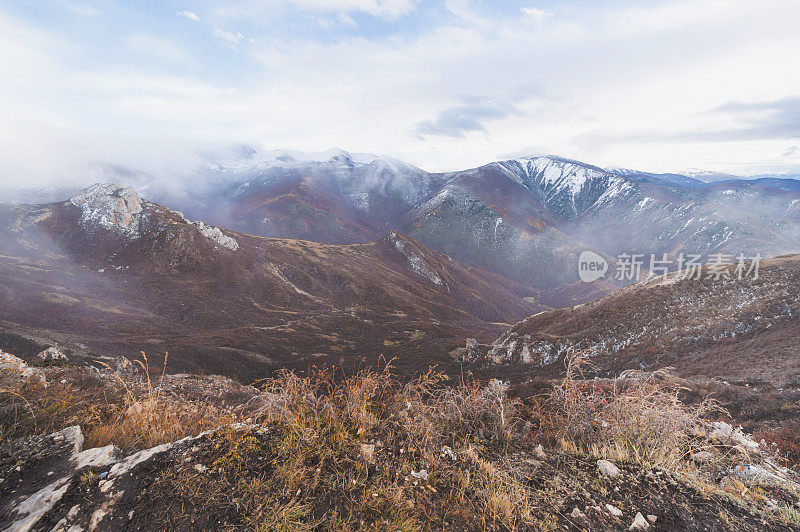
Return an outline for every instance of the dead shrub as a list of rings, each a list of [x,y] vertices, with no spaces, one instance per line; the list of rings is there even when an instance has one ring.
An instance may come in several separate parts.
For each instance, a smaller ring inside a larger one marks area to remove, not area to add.
[[[585,360],[579,354],[568,362],[567,375],[560,385],[555,386],[549,403],[557,414],[555,431],[560,445],[565,450],[601,458],[634,462],[649,466],[676,468],[692,451],[692,432],[706,415],[718,408],[713,401],[707,400],[691,408],[678,399],[679,390],[671,388],[666,382],[651,375],[635,382],[625,383],[616,379],[607,387],[574,378]]]
[[[519,421],[518,412],[520,401],[508,397],[509,384],[493,379],[485,387],[476,382],[444,387],[429,390],[427,396],[419,397],[416,393],[406,397],[406,408],[403,412],[406,420],[406,426],[410,433],[421,436],[423,427],[427,432],[421,440],[439,444],[457,445],[476,441],[506,445],[511,441],[514,430]],[[429,375],[411,385],[419,387],[421,382],[433,379]]]
[[[762,440],[773,447],[776,453],[786,462],[789,467],[800,473],[800,430],[793,426],[789,426],[770,431],[762,432],[756,435],[754,439],[758,441]]]

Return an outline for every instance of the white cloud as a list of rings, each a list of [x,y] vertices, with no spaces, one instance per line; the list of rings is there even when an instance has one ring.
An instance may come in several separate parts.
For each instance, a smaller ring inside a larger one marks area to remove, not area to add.
[[[204,18],[218,20],[220,24],[236,21],[270,20],[285,15],[288,7],[313,15],[333,15],[363,13],[374,17],[393,21],[411,13],[416,10],[419,0],[274,0],[267,2],[260,0],[227,0],[226,2],[217,4],[209,7]]]
[[[411,12],[416,6],[417,0],[285,0],[289,3],[301,9],[318,11],[347,12],[361,11],[375,16],[395,19]]]
[[[542,22],[546,18],[553,15],[548,11],[533,7],[524,7],[520,10],[525,16],[537,22]]]
[[[76,2],[69,0],[59,0],[59,4],[71,12],[81,16],[90,17],[96,17],[100,12],[100,10],[88,4],[80,2]]]
[[[61,126],[65,131],[130,132],[131,136],[160,139],[189,138],[206,142],[259,142],[271,146],[315,151],[336,145],[350,150],[392,154],[432,170],[462,168],[486,162],[511,152],[553,152],[599,164],[664,170],[699,167],[724,171],[773,170],[790,159],[779,156],[800,139],[772,138],[681,140],[663,132],[739,127],[732,115],[708,112],[730,102],[774,102],[800,94],[800,71],[792,68],[800,38],[793,21],[800,18],[800,4],[793,0],[777,0],[757,7],[747,0],[668,1],[652,7],[558,11],[540,16],[521,12],[505,17],[475,11],[472,3],[453,0],[447,5],[460,13],[419,34],[396,33],[377,37],[347,36],[325,42],[304,34],[276,37],[252,24],[236,26],[221,14],[197,10],[204,20],[217,24],[221,17],[249,35],[217,29],[215,38],[232,47],[248,42],[237,76],[176,75],[109,59],[108,64],[87,71],[73,59],[81,55],[49,32],[0,16],[0,101],[12,102],[8,116],[0,117],[0,131],[7,137],[29,134],[15,121],[28,120]],[[388,3],[371,0],[294,0],[294,6],[331,19],[359,11],[389,17],[415,6],[411,1]],[[127,45],[154,60],[186,61],[189,56],[168,39],[147,34],[129,35]],[[41,145],[42,157],[68,159],[70,151],[52,135],[32,137],[29,145]],[[148,150],[151,159],[172,158],[168,140],[128,145]],[[209,57],[195,58],[208,71],[223,70]],[[85,157],[90,149],[74,149],[74,158]],[[654,133],[647,143],[636,135],[644,131]],[[12,156],[0,145],[0,161]],[[267,20],[250,12],[250,20]]]
[[[182,16],[190,20],[195,21],[199,21],[201,20],[199,16],[193,12],[186,10],[182,10],[184,11],[179,11],[178,10],[177,15]]]
[[[355,28],[357,25],[353,18],[348,14],[346,13],[340,13],[338,17],[339,22],[343,24],[344,25]]]
[[[226,45],[235,48],[246,38],[242,33],[235,33],[217,28],[214,31],[214,35]]]

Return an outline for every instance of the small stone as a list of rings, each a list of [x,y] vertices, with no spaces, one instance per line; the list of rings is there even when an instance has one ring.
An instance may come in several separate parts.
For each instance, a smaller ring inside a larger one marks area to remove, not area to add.
[[[579,509],[579,508],[575,507],[572,511],[570,515],[573,519],[584,520],[586,520],[586,516],[584,512]]]
[[[534,450],[534,456],[539,460],[545,460],[547,456],[546,455],[542,445],[540,443]]]
[[[623,513],[620,509],[613,505],[607,503],[605,506],[608,511],[612,515],[616,517],[620,517],[624,514]]]
[[[428,475],[427,470],[423,469],[418,472],[412,470],[411,472],[411,476],[416,479],[427,481],[428,479]]]
[[[618,478],[621,474],[621,470],[615,465],[611,462],[607,460],[598,460],[597,464],[600,472],[602,475],[612,478]]]
[[[643,515],[638,511],[633,522],[627,530],[646,530],[650,528],[650,525]]]
[[[360,452],[363,458],[368,462],[373,462],[374,460],[375,448],[377,447],[373,444],[369,444],[363,443],[360,446]]]
[[[651,524],[655,524],[657,520],[657,516],[650,514],[647,515],[647,519]]]
[[[208,468],[202,464],[198,464],[200,463],[193,465],[194,470],[195,470],[199,473],[204,473]]]

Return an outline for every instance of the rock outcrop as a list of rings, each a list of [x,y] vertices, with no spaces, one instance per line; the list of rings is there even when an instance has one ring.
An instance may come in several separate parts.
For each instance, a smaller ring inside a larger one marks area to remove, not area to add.
[[[21,359],[9,353],[4,352],[0,349],[0,374],[14,378],[26,380],[32,378],[39,378],[42,382],[46,381],[44,375],[35,368],[30,367]]]
[[[112,445],[83,451],[83,436],[79,426],[73,426],[46,436],[36,436],[14,441],[4,447],[0,455],[0,471],[3,477],[2,497],[0,501],[0,528],[22,532],[40,529],[49,513],[61,502],[71,485],[78,481],[81,473],[97,468],[108,467],[119,459],[120,451]],[[68,528],[59,523],[54,529],[59,530]]]
[[[175,460],[191,441],[195,441],[204,435],[164,444],[123,457],[119,449],[112,445],[83,451],[83,434],[77,425],[46,436],[35,436],[14,441],[4,446],[0,452],[0,473],[3,479],[0,485],[0,529],[20,531],[40,530],[118,530],[126,527],[132,518],[125,505],[137,496],[136,486],[148,477],[148,472],[170,456]]]
[[[205,224],[201,221],[192,222],[198,229],[201,234],[205,237],[228,249],[236,251],[239,247],[238,242],[233,238],[226,235],[217,227],[210,226]]]
[[[134,236],[138,235],[141,216],[144,209],[142,200],[136,192],[131,188],[112,183],[96,184],[72,196],[69,202],[81,209],[81,223],[89,230],[100,228],[121,233],[127,236]]]
[[[45,350],[44,350],[36,355],[36,361],[42,362],[59,361],[67,361],[69,358],[56,347],[49,347]]]

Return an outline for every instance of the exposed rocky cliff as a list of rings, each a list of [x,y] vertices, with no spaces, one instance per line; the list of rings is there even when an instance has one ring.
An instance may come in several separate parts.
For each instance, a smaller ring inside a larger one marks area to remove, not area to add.
[[[140,217],[144,209],[142,200],[133,189],[116,184],[110,183],[108,184],[96,184],[72,196],[69,201],[73,205],[79,207],[81,211],[81,223],[89,230],[99,227],[109,230],[117,231],[132,237],[138,236]]]

